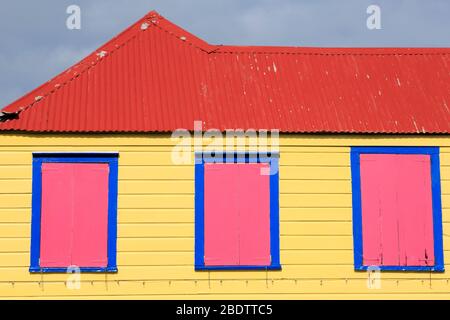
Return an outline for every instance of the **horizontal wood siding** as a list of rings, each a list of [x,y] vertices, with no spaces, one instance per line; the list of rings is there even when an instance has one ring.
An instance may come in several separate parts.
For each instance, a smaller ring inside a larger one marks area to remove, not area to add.
[[[167,298],[182,299],[235,298],[290,299],[313,298],[450,298],[450,273],[382,272],[381,289],[367,289],[367,273],[353,271],[352,206],[350,160],[350,146],[441,146],[441,165],[444,243],[444,256],[446,267],[450,268],[450,136],[416,137],[411,136],[283,135],[280,141],[280,222],[281,271],[222,271],[194,272],[194,164],[174,165],[170,157],[175,143],[166,135],[34,135],[2,134],[0,138],[0,298],[61,298],[65,297],[86,298]],[[119,151],[118,274],[81,274],[81,290],[71,290],[66,287],[67,274],[32,274],[28,273],[30,242],[32,152],[39,151]]]

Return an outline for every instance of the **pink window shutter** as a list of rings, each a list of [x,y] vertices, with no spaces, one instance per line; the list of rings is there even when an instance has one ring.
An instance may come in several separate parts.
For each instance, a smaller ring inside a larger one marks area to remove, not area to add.
[[[206,266],[221,266],[238,265],[239,261],[238,233],[239,229],[238,212],[238,204],[236,188],[236,180],[238,177],[238,168],[232,164],[205,164],[204,169],[204,261]]]
[[[41,222],[40,267],[68,267],[71,263],[72,237],[72,202],[73,198],[72,183],[72,169],[70,164],[43,163],[42,166],[42,189]]]
[[[107,228],[108,214],[108,194],[109,168],[108,164],[77,164],[74,169],[74,186],[75,198],[74,209],[73,240],[72,264],[77,266],[98,267],[106,267],[108,262],[107,251],[107,246],[108,232]]]
[[[363,265],[376,266],[381,265],[383,260],[382,231],[383,218],[381,216],[384,203],[379,200],[383,198],[382,194],[384,190],[382,186],[382,180],[378,178],[383,175],[383,168],[379,161],[371,155],[360,155],[361,190],[362,220],[363,246]]]
[[[74,265],[80,267],[107,267],[107,241],[108,203],[108,184],[109,166],[105,164],[46,163],[45,163],[42,166],[42,197],[41,220],[41,244],[40,267],[66,267]]]
[[[421,266],[434,263],[432,219],[431,194],[431,180],[429,156],[417,155],[371,154],[361,154],[361,187],[363,238],[363,264],[370,265],[409,266],[407,265]]]
[[[239,182],[236,187],[239,197],[239,223],[240,227],[239,238],[239,257],[240,265],[257,266],[265,266],[270,265],[271,261],[270,250],[270,176],[266,174],[269,170],[269,164],[237,164],[239,172]]]
[[[430,155],[397,155],[397,166],[399,174],[400,188],[401,192],[398,193],[400,229],[400,254],[401,264],[407,266],[425,266],[434,265],[433,221],[432,212],[431,170]]]

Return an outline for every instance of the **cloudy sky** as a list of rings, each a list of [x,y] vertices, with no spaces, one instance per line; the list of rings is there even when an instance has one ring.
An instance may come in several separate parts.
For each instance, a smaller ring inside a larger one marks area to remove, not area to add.
[[[156,10],[170,20],[207,41],[216,44],[306,46],[345,47],[450,47],[450,0],[444,0],[41,0],[37,1],[23,0],[3,0],[0,6],[0,108],[8,104],[78,61],[151,10]],[[67,6],[74,4],[81,8],[81,30],[67,30]],[[381,30],[369,30],[366,25],[368,5],[378,5],[381,10]]]

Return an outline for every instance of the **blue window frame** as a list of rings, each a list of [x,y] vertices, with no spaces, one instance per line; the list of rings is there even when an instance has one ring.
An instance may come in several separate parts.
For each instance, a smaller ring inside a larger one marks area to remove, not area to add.
[[[42,175],[42,163],[105,163],[109,165],[108,217],[108,238],[107,245],[108,265],[104,268],[84,267],[80,268],[80,272],[117,272],[116,254],[117,230],[117,208],[118,186],[118,153],[111,153],[33,153],[32,202],[31,244],[31,259],[29,271],[32,273],[50,273],[67,272],[69,268],[41,268],[39,264],[40,254],[41,224]]]
[[[274,153],[266,155],[262,154],[245,152],[219,153],[218,154],[206,152],[204,153],[196,153],[195,158],[195,270],[199,271],[204,270],[281,270],[279,247],[279,160],[279,153]],[[267,266],[205,266],[204,257],[204,163],[270,163],[270,169],[270,242],[271,264]]]
[[[360,154],[414,154],[429,155],[431,163],[432,204],[433,216],[433,229],[435,266],[379,266],[379,270],[394,271],[427,271],[444,272],[442,228],[442,215],[441,196],[440,173],[439,147],[352,147],[351,152],[352,193],[353,209],[353,228],[354,250],[354,264],[355,270],[366,270],[372,267],[367,266],[363,264],[362,221],[361,188],[360,165]]]

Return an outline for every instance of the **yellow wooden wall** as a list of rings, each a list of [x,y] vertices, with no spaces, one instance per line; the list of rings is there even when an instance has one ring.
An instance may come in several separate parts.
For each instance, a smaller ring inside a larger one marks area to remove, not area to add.
[[[450,237],[450,136],[404,136],[296,135],[282,135],[280,142],[280,239],[282,271],[226,271],[194,272],[194,165],[172,165],[171,154],[174,143],[168,135],[35,135],[1,134],[0,139],[0,298],[60,298],[64,297],[79,298],[247,298],[282,299],[328,298],[450,298]],[[444,258],[448,271],[444,273],[414,272],[402,273],[382,272],[381,289],[367,289],[367,273],[353,270],[350,147],[355,145],[404,146],[441,146],[441,167],[444,232]],[[119,151],[118,274],[81,274],[81,290],[71,290],[66,287],[67,274],[32,274],[28,273],[30,242],[32,151]]]

